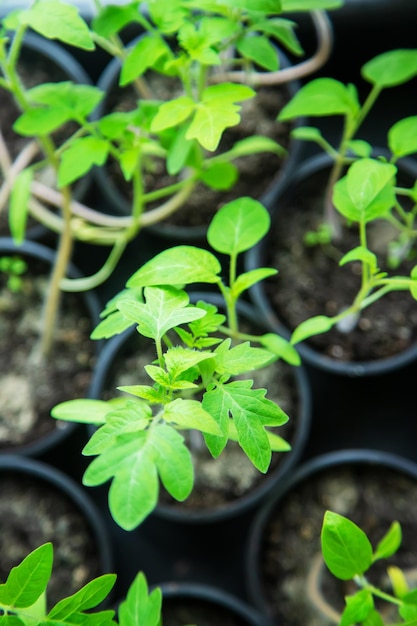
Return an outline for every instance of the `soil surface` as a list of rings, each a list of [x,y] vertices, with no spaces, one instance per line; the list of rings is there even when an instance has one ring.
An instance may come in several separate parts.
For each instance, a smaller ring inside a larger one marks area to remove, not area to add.
[[[306,319],[316,315],[334,316],[351,304],[360,287],[360,263],[350,263],[340,268],[338,262],[345,253],[360,244],[356,227],[342,224],[343,232],[341,241],[321,246],[307,246],[303,243],[305,232],[316,231],[323,220],[323,192],[328,174],[324,172],[291,190],[291,198],[283,199],[274,216],[270,233],[265,241],[263,265],[277,268],[279,273],[265,281],[266,294],[278,318],[291,331]],[[417,340],[417,304],[408,291],[397,291],[387,295],[364,310],[352,332],[343,332],[335,328],[324,334],[318,335],[306,341],[307,345],[333,359],[343,361],[373,361],[386,358],[401,352]],[[404,261],[395,271],[386,269],[387,243],[393,234],[390,225],[382,220],[376,220],[368,229],[368,243],[371,250],[377,254],[381,270],[389,271],[391,275],[409,276],[411,269],[416,263],[415,259]]]
[[[231,611],[226,608],[211,602],[192,598],[164,598],[162,606],[162,614],[164,626],[183,626],[186,624],[195,624],[199,626],[248,626],[248,621],[235,615]]]
[[[193,491],[183,503],[177,503],[161,486],[160,497],[160,504],[171,505],[182,509],[186,508],[194,511],[219,508],[249,493],[258,486],[271,479],[270,474],[286,458],[287,452],[273,454],[270,468],[266,476],[256,469],[237,443],[230,441],[218,459],[213,459],[207,449],[200,433],[194,433],[189,443],[193,452],[195,479]],[[254,381],[253,388],[264,388],[268,390],[266,397],[275,402],[289,415],[289,421],[285,425],[273,430],[291,444],[294,439],[300,407],[300,400],[293,368],[282,361],[278,361],[269,367],[254,371],[250,376]],[[115,362],[111,369],[111,378],[106,384],[105,398],[114,397],[116,387],[120,385],[151,384],[143,368],[155,359],[154,349],[145,338],[138,335],[126,342],[124,355]]]
[[[79,508],[63,493],[43,480],[20,473],[3,472],[0,478],[0,581],[4,582],[11,568],[15,566],[33,550],[46,542],[52,542],[54,550],[54,560],[52,574],[47,596],[49,607],[53,606],[57,601],[75,592],[93,578],[101,574],[100,558],[95,540],[91,529]]]
[[[39,359],[39,340],[43,322],[43,302],[48,284],[50,266],[44,262],[31,259],[20,290],[14,293],[7,288],[5,275],[0,273],[0,335],[2,339],[0,354],[0,449],[10,449],[36,441],[56,429],[66,429],[68,425],[50,417],[50,411],[59,401],[86,396],[95,360],[96,346],[89,338],[93,324],[79,295],[73,294],[63,295],[59,320],[55,333],[55,340],[52,352],[47,359]]]
[[[233,161],[239,171],[239,178],[230,191],[215,191],[199,183],[191,196],[176,213],[157,226],[163,229],[169,226],[184,227],[206,227],[216,211],[225,203],[242,196],[249,196],[259,199],[277,177],[285,162],[285,157],[268,152],[239,158]],[[263,135],[275,140],[285,149],[289,148],[291,124],[276,121],[277,115],[290,98],[289,90],[284,87],[260,88],[256,97],[240,103],[242,120],[238,125],[225,131],[219,146],[214,154],[222,153],[230,149],[236,141],[255,135]],[[149,191],[162,188],[175,182],[166,172],[163,160],[153,159],[152,166],[145,173],[145,189]],[[131,88],[119,89],[110,95],[105,110],[131,110],[136,106],[137,96]],[[165,100],[173,98],[177,89],[180,94],[178,83],[164,79],[163,83],[158,76],[147,76],[153,92],[158,99]],[[126,183],[116,162],[109,162],[109,172],[113,182],[119,191],[130,202],[132,198],[131,184]],[[147,209],[155,208],[156,204],[148,204]]]
[[[387,565],[395,565],[405,570],[410,585],[416,586],[416,556],[417,481],[393,469],[360,464],[356,466],[345,465],[321,472],[304,481],[290,492],[277,504],[264,529],[258,562],[266,603],[266,610],[270,612],[276,625],[299,626],[331,626],[338,623],[337,616],[343,610],[343,597],[356,591],[355,583],[338,581],[328,571],[321,558],[320,534],[325,510],[331,510],[349,518],[366,532],[374,548],[395,520],[400,522],[403,534],[403,541],[398,553],[389,559],[376,562],[366,577],[389,593],[390,589],[386,572]],[[385,613],[384,623],[396,623],[400,620],[389,604],[385,603],[376,606]]]

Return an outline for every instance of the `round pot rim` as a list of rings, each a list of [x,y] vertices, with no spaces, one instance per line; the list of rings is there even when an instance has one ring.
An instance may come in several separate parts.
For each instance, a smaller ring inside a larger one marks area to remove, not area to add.
[[[248,626],[268,626],[263,615],[260,614],[257,609],[250,605],[239,597],[221,588],[211,584],[190,582],[176,582],[168,581],[153,586],[161,589],[162,593],[162,609],[164,605],[164,599],[186,598],[199,599],[229,610],[238,617],[244,620]]]
[[[257,506],[267,495],[276,483],[284,479],[297,465],[302,455],[310,433],[312,410],[312,394],[308,377],[303,365],[294,368],[294,376],[300,399],[300,408],[298,418],[298,429],[293,441],[292,450],[288,452],[277,468],[265,474],[265,480],[251,492],[235,500],[215,509],[208,509],[196,510],[159,504],[150,515],[170,520],[184,525],[223,522],[244,514]],[[89,398],[99,398],[103,379],[111,361],[136,332],[136,327],[132,326],[120,334],[108,340],[98,359],[89,393]],[[219,306],[224,302],[219,294],[208,292],[196,292],[189,293],[191,303],[203,299]],[[248,303],[241,301],[238,307],[241,313],[259,325],[260,323],[252,306]]]
[[[267,207],[271,206],[288,177],[300,160],[300,155],[304,143],[290,135],[290,143],[287,151],[288,155],[277,173],[258,200]],[[166,225],[162,226],[157,223],[147,226],[146,230],[164,240],[187,241],[205,241],[208,226],[190,226]],[[104,167],[94,167],[93,172],[99,187],[106,190],[106,196],[110,201],[114,212],[124,215],[130,214],[130,204],[105,172]],[[120,59],[114,57],[106,66],[97,80],[97,86],[107,93],[114,84],[121,67]],[[301,85],[301,80],[295,79],[277,87],[287,89],[291,99]],[[278,49],[281,67],[287,67],[292,63],[282,50]],[[105,103],[104,99],[93,112],[93,119],[97,120],[103,114]],[[144,36],[142,32],[127,45],[132,46]],[[304,118],[294,121],[294,126],[297,127],[305,124]]]
[[[324,355],[303,341],[296,345],[304,363],[326,372],[351,377],[360,377],[381,375],[404,367],[417,359],[417,340],[403,351],[386,358],[376,360],[356,361],[340,361]],[[303,161],[298,169],[287,177],[279,192],[270,211],[271,219],[279,209],[279,202],[288,192],[290,196],[305,179],[329,167],[334,162],[326,153],[319,153],[307,158]],[[261,313],[269,326],[288,340],[292,334],[283,322],[279,320],[268,299],[262,284],[258,283],[249,289],[250,299]],[[264,266],[263,257],[268,241],[268,234],[264,239],[246,253],[244,261],[247,272],[256,267]],[[410,158],[404,158],[399,162],[406,172],[417,177],[417,163]],[[387,151],[382,148],[378,150],[378,155]]]
[[[42,455],[65,440],[69,435],[79,428],[80,424],[69,422],[65,422],[64,428],[56,428],[38,439],[30,442],[17,445],[11,445],[2,449],[0,453],[0,459],[3,454],[17,453],[29,457],[37,457]],[[32,257],[42,260],[52,265],[54,261],[56,254],[54,250],[37,241],[29,240],[25,240],[20,244],[16,244],[12,238],[4,237],[0,237],[0,253],[13,254]],[[99,322],[102,307],[97,294],[92,290],[78,294],[83,300],[93,325]],[[68,276],[72,278],[78,278],[82,275],[78,268],[71,263],[68,268]],[[96,354],[98,358],[103,343],[97,342]]]
[[[377,467],[386,467],[400,472],[417,480],[417,463],[408,458],[392,452],[367,448],[349,448],[322,453],[305,461],[296,469],[294,473],[281,483],[259,510],[253,519],[246,538],[245,556],[246,590],[252,604],[260,610],[266,606],[266,600],[263,593],[259,572],[259,564],[262,536],[271,514],[282,500],[291,490],[310,477],[335,466],[352,465],[365,465]]]
[[[2,454],[0,456],[0,472],[8,472],[12,474],[20,474],[29,476],[48,484],[64,494],[79,510],[85,518],[97,544],[97,550],[100,561],[100,569],[102,573],[110,573],[114,571],[114,557],[109,533],[101,513],[96,505],[89,496],[76,481],[57,468],[41,460],[28,457],[24,457],[19,454]]]

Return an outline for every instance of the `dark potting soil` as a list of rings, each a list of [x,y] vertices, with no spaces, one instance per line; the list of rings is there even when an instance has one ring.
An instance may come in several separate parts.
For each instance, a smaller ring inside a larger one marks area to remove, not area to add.
[[[211,456],[200,434],[195,432],[196,437],[188,443],[193,451],[193,458],[195,474],[195,481],[192,493],[184,502],[178,504],[161,486],[160,495],[160,503],[193,510],[213,509],[234,501],[245,495],[268,479],[271,471],[279,466],[289,452],[273,453],[271,464],[268,474],[264,475],[256,469],[237,443],[230,441],[220,456],[216,460]],[[269,367],[254,371],[250,376],[254,381],[253,388],[263,388],[268,390],[266,397],[275,402],[290,416],[288,423],[273,430],[291,444],[293,442],[297,427],[296,420],[300,410],[300,403],[293,368],[281,360]],[[117,386],[125,385],[148,384],[152,382],[145,373],[144,367],[155,359],[154,347],[149,348],[149,342],[138,335],[128,342],[128,346],[124,354],[112,367],[112,378],[106,384],[106,390],[103,397],[107,399],[115,396]]]
[[[195,227],[207,226],[214,214],[223,204],[242,196],[248,196],[259,199],[278,175],[285,162],[285,156],[279,156],[270,152],[266,152],[239,158],[233,161],[239,171],[239,177],[232,189],[225,191],[213,190],[199,183],[190,197],[179,210],[157,226],[163,228],[164,226]],[[286,150],[289,148],[291,124],[276,121],[278,113],[288,101],[290,97],[288,90],[284,87],[263,87],[255,97],[241,103],[242,111],[242,120],[238,125],[225,131],[219,146],[214,154],[224,153],[238,141],[254,135],[263,135],[275,140]],[[145,190],[150,191],[162,188],[175,182],[174,178],[169,176],[162,160],[153,159],[151,167],[145,172]],[[108,99],[107,110],[131,110],[136,106],[137,96],[130,87],[123,90],[119,89]],[[176,83],[154,75],[149,77],[153,93],[161,100],[167,100],[174,97]],[[132,200],[132,187],[125,180],[116,162],[109,162],[109,173],[118,189],[129,202]],[[157,203],[149,203],[148,209],[156,208]]]
[[[89,386],[95,357],[96,345],[89,338],[92,328],[92,322],[79,296],[74,294],[63,294],[59,319],[55,334],[54,347],[49,357],[40,361],[36,358],[43,321],[43,300],[48,284],[50,267],[44,262],[31,259],[20,290],[14,293],[7,288],[5,275],[0,273],[0,333],[1,339],[0,362],[0,450],[34,442],[55,429],[68,428],[67,424],[49,417],[52,407],[59,402],[74,398],[85,397]]]
[[[265,244],[266,257],[262,264],[277,268],[279,273],[264,282],[267,296],[280,321],[291,331],[308,318],[318,315],[334,316],[351,304],[360,287],[360,263],[350,263],[340,268],[338,262],[345,253],[360,244],[356,228],[343,224],[342,241],[324,246],[307,246],[302,242],[307,231],[316,231],[323,220],[323,191],[328,175],[324,172],[291,190],[291,200],[283,202],[273,219],[271,230]],[[354,330],[345,333],[335,328],[328,332],[308,339],[307,344],[320,353],[339,361],[373,361],[399,354],[417,340],[417,304],[409,292],[398,291],[387,295],[363,311]],[[406,260],[395,271],[386,269],[387,242],[394,235],[390,226],[386,221],[378,220],[368,227],[368,243],[371,250],[377,254],[382,271],[389,271],[391,275],[408,275],[417,260]]]
[[[368,581],[391,593],[386,571],[387,565],[396,565],[405,571],[411,588],[416,586],[416,567],[417,481],[393,469],[361,465],[335,467],[322,471],[291,490],[277,505],[273,514],[269,516],[263,535],[258,562],[267,605],[275,625],[299,626],[331,626],[338,622],[338,617],[343,609],[343,597],[357,590],[355,583],[339,581],[331,575],[321,558],[320,534],[325,510],[331,510],[349,518],[366,532],[374,548],[395,520],[400,522],[403,535],[402,545],[397,554],[387,560],[377,561],[367,575]],[[391,605],[377,603],[377,608],[384,611],[384,623],[395,623],[400,621]]]
[[[47,594],[48,607],[52,606],[59,600],[75,592],[92,579],[102,573],[100,569],[101,565],[96,542],[91,530],[81,511],[59,490],[42,480],[11,471],[2,473],[0,480],[0,581],[4,583],[11,568],[18,564],[32,551],[46,542],[52,542],[54,550],[54,559],[52,575]]]

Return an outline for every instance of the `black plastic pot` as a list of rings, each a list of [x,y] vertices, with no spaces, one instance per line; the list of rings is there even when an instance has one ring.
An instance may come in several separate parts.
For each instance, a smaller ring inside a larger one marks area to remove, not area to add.
[[[27,70],[36,58],[45,75],[44,82],[59,81],[69,80],[77,84],[92,84],[91,80],[81,64],[72,53],[57,42],[43,37],[33,32],[28,32],[25,36],[21,56],[21,60]],[[77,181],[74,187],[74,198],[79,201],[84,200],[92,186],[92,175],[89,173]],[[26,235],[27,239],[36,240],[41,241],[52,233],[42,224],[36,224],[29,227]],[[48,70],[52,74],[48,77]]]
[[[417,342],[412,344],[401,352],[389,357],[373,360],[371,354],[367,360],[355,361],[345,361],[325,355],[306,341],[296,345],[305,364],[318,371],[350,377],[363,377],[372,375],[385,374],[399,369],[415,361],[417,357]],[[289,204],[300,193],[304,185],[313,180],[317,176],[324,177],[331,167],[332,161],[326,154],[319,154],[311,157],[304,161],[301,166],[286,179],[274,201],[271,212],[272,226],[275,218],[284,214]],[[292,332],[282,320],[279,313],[273,306],[267,294],[264,281],[253,286],[250,290],[250,297],[265,323],[270,329],[289,338]],[[270,234],[245,254],[245,266],[247,270],[268,265],[266,258],[269,245],[277,247]],[[406,178],[415,180],[417,176],[416,164],[410,159],[403,159],[398,165],[400,173]],[[279,274],[276,288],[279,289]],[[337,272],[337,263],[334,264]]]
[[[215,586],[193,583],[182,583],[172,582],[159,585],[162,592],[162,615],[164,626],[176,626],[191,623],[201,626],[214,626],[218,624],[232,626],[268,626],[261,613],[239,598]]]
[[[253,604],[271,619],[272,625],[286,623],[296,626],[300,623],[294,614],[294,601],[304,606],[307,598],[315,597],[317,575],[324,576],[326,569],[320,560],[320,531],[325,510],[330,509],[351,519],[366,531],[374,547],[394,520],[400,521],[403,531],[403,544],[396,563],[401,567],[406,559],[408,564],[415,561],[415,551],[407,558],[407,554],[413,546],[411,539],[415,534],[415,519],[409,505],[417,491],[417,464],[399,455],[368,449],[346,449],[317,456],[304,463],[278,487],[254,519],[247,538],[245,565],[246,585],[248,595]],[[306,614],[304,624],[327,626],[329,622],[329,604],[313,602],[316,622]],[[339,600],[343,601],[343,589]]]
[[[52,541],[54,549],[54,562],[52,578],[55,582],[48,589],[48,598],[50,602],[56,601],[72,593],[97,576],[114,571],[114,555],[109,535],[101,514],[84,490],[74,481],[54,467],[35,459],[24,458],[20,455],[0,455],[0,504],[2,511],[0,522],[0,541],[2,548],[2,570],[8,570],[22,560],[31,551],[48,541]]]
[[[101,191],[104,203],[107,203],[109,212],[116,215],[131,215],[131,205],[129,201],[109,174],[108,168],[104,166],[93,169],[98,187]],[[148,231],[159,238],[174,242],[200,243],[206,239],[207,226],[187,226],[171,225],[161,222],[147,227]],[[299,155],[302,145],[298,140],[290,138],[288,153],[274,179],[258,199],[266,206],[270,207],[274,201],[280,187],[299,161]],[[109,95],[118,84],[121,65],[119,59],[113,58],[102,73],[96,85],[105,92],[106,96],[95,110],[93,118],[98,119],[107,112]],[[295,80],[279,87],[286,90],[290,100],[299,88],[300,82]],[[283,52],[279,51],[280,61],[280,66],[284,68],[292,64]],[[298,120],[295,125],[301,125],[304,120]],[[132,41],[131,45],[136,44],[138,37]]]
[[[79,455],[79,437],[85,438],[84,429],[79,425],[67,422],[59,425],[41,438],[26,444],[1,449],[0,457],[5,453],[16,453],[30,457],[38,457],[52,461],[69,468],[75,469],[73,450],[70,445],[70,441],[77,442],[77,459]],[[46,271],[52,267],[55,257],[55,252],[48,247],[38,242],[25,241],[20,245],[16,245],[12,239],[6,238],[0,238],[0,257],[7,256],[14,256],[23,258],[28,263],[29,269],[32,262],[40,260]],[[91,319],[91,330],[98,322],[101,309],[101,304],[93,290],[77,294],[80,300],[81,310]],[[73,278],[80,277],[80,271],[74,266],[70,264],[68,276]],[[102,343],[98,342],[94,344],[96,355],[99,353]]]
[[[180,524],[209,524],[235,520],[258,507],[274,487],[278,483],[295,468],[303,452],[309,435],[311,418],[311,398],[309,382],[303,367],[294,367],[292,373],[294,377],[295,393],[297,397],[298,413],[296,417],[296,430],[291,439],[292,448],[290,452],[282,453],[282,459],[278,465],[267,473],[252,491],[247,492],[239,498],[212,509],[195,509],[184,506],[174,506],[160,503],[152,515],[162,519]],[[140,349],[140,338],[134,327],[109,340],[101,352],[96,365],[89,395],[93,398],[102,398],[104,389],[108,388],[116,368],[115,364],[118,359],[122,359],[137,353]],[[200,299],[215,304],[221,311],[222,305],[222,298],[215,293],[190,293],[190,299],[193,303]],[[246,303],[242,302],[239,307],[241,317],[259,327],[259,321],[252,307]]]

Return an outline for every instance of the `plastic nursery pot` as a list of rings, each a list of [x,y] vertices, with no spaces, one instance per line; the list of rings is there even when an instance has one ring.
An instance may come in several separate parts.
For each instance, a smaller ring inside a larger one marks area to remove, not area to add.
[[[186,624],[198,624],[198,626],[239,626],[267,626],[267,623],[259,612],[241,599],[221,589],[211,585],[192,583],[180,583],[172,582],[159,585],[162,592],[162,616],[164,626],[182,626]]]
[[[304,233],[317,229],[322,220],[323,195],[332,162],[326,154],[320,154],[307,159],[297,171],[287,178],[274,202],[271,212],[271,227],[267,236],[245,256],[245,266],[247,270],[265,266],[278,268],[279,274],[250,288],[250,297],[269,328],[287,337],[300,322],[315,315],[336,315],[341,308],[351,302],[360,285],[357,264],[349,263],[342,268],[338,264],[338,259],[345,252],[358,245],[358,237],[352,229],[344,228],[342,241],[334,243],[326,255],[322,246],[306,246],[303,242]],[[342,332],[336,328],[298,344],[297,348],[304,362],[316,370],[353,377],[360,377],[387,373],[400,368],[415,360],[417,356],[417,315],[412,297],[408,292],[395,292],[374,303],[361,313],[361,317],[354,331]],[[368,235],[371,247],[375,252],[379,243],[383,245],[389,235],[388,226],[380,219],[373,233]],[[414,181],[417,176],[417,169],[412,160],[403,159],[398,165],[400,181]],[[412,262],[409,268],[395,270],[400,274],[408,275],[411,270]],[[331,250],[339,257],[331,257]]]
[[[57,42],[44,38],[34,32],[28,32],[25,36],[18,68],[26,88],[32,87],[40,83],[52,82],[71,81],[78,84],[91,84],[91,80],[82,66],[70,52]],[[12,96],[2,89],[0,101],[0,114],[1,126],[5,141],[10,151],[12,162],[25,145],[24,138],[13,132],[12,125],[19,114],[17,107],[12,100]],[[91,174],[87,174],[74,184],[74,198],[79,201],[83,200],[89,191],[93,180]],[[33,240],[44,240],[50,232],[46,227],[39,223],[29,220],[26,238]],[[10,232],[5,215],[0,222],[0,226],[2,235],[10,236]],[[59,142],[58,134],[54,139]]]
[[[229,444],[217,460],[206,453],[203,441],[196,447],[202,451],[195,453],[195,483],[193,491],[185,502],[178,503],[161,489],[159,504],[152,515],[164,520],[173,521],[181,525],[193,524],[201,525],[234,520],[247,514],[260,505],[274,487],[295,468],[302,454],[310,431],[311,413],[311,396],[309,383],[303,367],[292,367],[281,361],[269,367],[254,373],[254,388],[267,388],[267,398],[277,401],[290,417],[288,424],[277,429],[277,433],[293,446],[290,452],[274,453],[270,469],[265,475],[256,470],[237,444]],[[117,385],[137,384],[144,366],[154,360],[154,346],[138,334],[134,327],[107,341],[98,359],[89,395],[93,398],[113,397]],[[261,328],[253,308],[242,301],[238,309],[242,323]],[[222,300],[216,293],[190,293],[190,301],[195,302],[202,300],[215,304],[221,310],[223,305]],[[123,365],[123,371],[117,370]]]
[[[11,569],[33,550],[46,542],[52,542],[54,550],[53,572],[48,590],[48,604],[54,604],[63,597],[72,594],[85,584],[97,576],[114,571],[113,560],[113,551],[107,529],[101,514],[84,490],[77,483],[55,468],[36,459],[24,458],[18,455],[0,455],[0,523],[1,569],[0,578],[4,580]]]
[[[354,588],[335,579],[328,571],[321,557],[320,533],[325,511],[330,510],[349,518],[365,531],[374,547],[395,520],[400,522],[403,536],[402,545],[395,557],[395,565],[407,571],[415,568],[415,529],[417,493],[417,464],[400,456],[381,451],[352,449],[333,452],[318,456],[301,465],[295,473],[280,485],[270,499],[256,515],[248,535],[245,567],[247,592],[252,603],[270,619],[272,625],[305,626],[328,626],[339,622],[345,596],[354,592]],[[387,563],[374,567],[369,575],[383,579],[386,574]]]
[[[51,454],[57,462],[64,464],[69,456],[69,468],[75,468],[69,442],[81,435],[81,426],[73,423],[59,423],[50,416],[50,410],[58,401],[87,394],[96,358],[102,343],[90,341],[89,336],[99,319],[101,304],[93,291],[74,294],[62,293],[60,315],[55,334],[56,339],[46,371],[30,359],[37,357],[33,350],[38,344],[45,291],[55,256],[54,251],[38,242],[26,241],[17,246],[10,238],[0,238],[0,258],[23,260],[27,267],[18,279],[22,281],[14,291],[8,287],[9,274],[0,271],[0,334],[2,338],[0,357],[0,453],[12,452],[27,456],[47,458]],[[78,269],[71,265],[67,276],[74,278],[80,276]],[[65,363],[68,354],[73,369],[66,372]]]
[[[290,136],[290,125],[276,122],[279,111],[299,88],[299,81],[294,80],[286,84],[263,89],[262,101],[259,95],[252,101],[258,103],[246,114],[252,128],[244,130],[243,125],[230,129],[226,128],[224,142],[229,135],[231,144],[247,136],[266,133],[255,126],[257,111],[264,111],[263,117],[258,124],[264,129],[268,123],[276,140],[287,148],[287,158],[272,157],[269,153],[267,159],[258,162],[259,155],[241,158],[239,168],[243,167],[246,159],[247,166],[241,170],[240,181],[228,192],[211,192],[206,197],[206,187],[202,185],[197,188],[190,199],[184,204],[183,217],[178,221],[181,209],[172,217],[147,227],[148,231],[158,237],[176,242],[200,242],[205,241],[208,224],[216,208],[237,197],[246,195],[255,197],[267,207],[272,204],[280,186],[298,161],[301,143]],[[103,71],[96,85],[107,94],[93,113],[96,119],[116,108],[123,110],[133,109],[136,105],[137,97],[130,87],[124,89],[119,87],[120,61],[115,57]],[[108,203],[108,211],[115,214],[129,215],[131,211],[130,191],[115,165],[94,168],[94,173],[98,186],[101,190],[104,201]],[[178,86],[172,78],[167,88],[163,83],[163,92],[158,96],[161,100],[172,98]],[[154,177],[156,186],[163,186],[169,182],[161,163],[159,174]],[[281,68],[290,67],[290,60],[279,50]],[[158,76],[150,77],[152,88],[158,91]],[[252,99],[243,103],[244,107],[251,106]],[[131,46],[137,42],[138,38],[132,41]],[[301,120],[294,125],[301,125]]]

